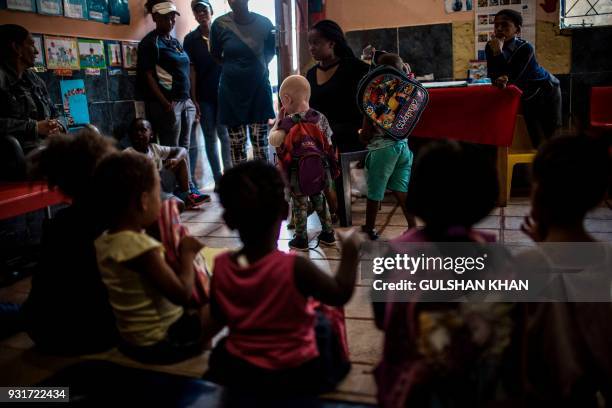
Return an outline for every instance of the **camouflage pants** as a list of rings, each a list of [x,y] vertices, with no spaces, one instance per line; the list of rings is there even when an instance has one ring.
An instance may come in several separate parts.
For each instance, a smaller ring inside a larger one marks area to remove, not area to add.
[[[293,221],[295,225],[295,231],[296,237],[300,237],[307,238],[308,201],[312,203],[314,209],[317,213],[322,227],[322,232],[328,232],[333,231],[332,228],[331,216],[323,192],[312,196],[298,195],[292,194],[292,209]]]

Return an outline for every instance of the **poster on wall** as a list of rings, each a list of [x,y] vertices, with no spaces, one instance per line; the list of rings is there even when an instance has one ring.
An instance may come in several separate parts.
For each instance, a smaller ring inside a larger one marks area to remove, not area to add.
[[[137,69],[137,58],[138,42],[122,42],[123,60],[123,67],[127,69]]]
[[[130,14],[128,0],[108,0],[109,4],[110,18],[110,23],[121,24],[130,24]]]
[[[80,78],[75,80],[60,80],[60,87],[64,110],[68,127],[72,127],[89,124],[90,122],[87,98],[85,91],[84,81]]]
[[[106,41],[107,51],[107,56],[108,66],[114,68],[120,68],[123,66],[122,59],[121,44],[117,41]]]
[[[103,40],[86,39],[78,38],[78,45],[81,69],[106,69],[106,63]]]
[[[44,46],[47,68],[51,70],[55,69],[59,70],[63,69],[76,70],[80,69],[79,59],[77,42],[75,38],[65,37],[50,36],[44,35]]]
[[[108,0],[87,0],[88,16],[89,20],[91,20],[105,23],[109,23],[109,7]]]
[[[33,68],[35,72],[46,72],[44,57],[43,37],[39,34],[31,34],[37,53],[35,57],[34,66]]]
[[[87,4],[86,0],[63,0],[64,10],[64,16],[66,17],[80,19],[88,19]]]
[[[473,2],[478,0],[445,0],[445,9],[447,13],[461,12],[466,11],[473,11]]]
[[[35,0],[6,0],[6,5],[7,9],[12,10],[24,11],[29,12],[36,12],[36,7]]]
[[[475,41],[476,47],[475,56],[477,60],[486,60],[485,47],[488,41],[494,37],[494,18],[496,13],[503,9],[512,9],[521,13],[523,18],[523,25],[520,37],[528,41],[535,47],[535,35],[536,19],[535,0],[476,0],[475,19]]]
[[[62,16],[63,14],[62,0],[37,0],[37,10],[39,14],[45,15]]]

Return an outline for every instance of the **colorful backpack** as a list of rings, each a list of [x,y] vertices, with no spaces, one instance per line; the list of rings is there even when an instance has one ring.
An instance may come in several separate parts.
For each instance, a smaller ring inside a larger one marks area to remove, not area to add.
[[[401,140],[408,137],[416,125],[428,102],[429,96],[427,90],[417,81],[411,78],[405,73],[391,66],[381,65],[370,71],[359,83],[357,95],[357,103],[361,111],[372,123],[389,137],[396,140]]]
[[[281,164],[288,178],[293,192],[309,196],[317,194],[326,189],[330,176],[333,180],[339,173],[336,153],[321,130],[318,125],[318,115],[310,115],[303,119],[300,115],[294,115],[283,119],[280,128],[291,127],[278,151]],[[292,124],[287,121],[292,121]]]

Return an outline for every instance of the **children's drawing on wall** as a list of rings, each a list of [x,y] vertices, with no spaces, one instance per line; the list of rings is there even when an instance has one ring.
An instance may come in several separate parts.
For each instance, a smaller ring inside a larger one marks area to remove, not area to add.
[[[87,19],[88,17],[87,4],[86,0],[64,0],[64,16],[66,17],[80,19]]]
[[[6,0],[6,5],[7,9],[12,10],[24,11],[29,12],[35,12],[36,10],[35,0]]]
[[[123,67],[127,69],[136,69],[137,65],[137,58],[138,42],[122,42],[123,58]]]
[[[130,24],[130,16],[128,0],[109,0],[110,20],[111,23],[122,24]]]
[[[445,8],[447,13],[470,11],[473,9],[473,0],[445,0]]]
[[[39,14],[48,15],[58,16],[62,16],[63,14],[62,0],[37,0],[36,5],[37,3],[37,10]]]
[[[42,35],[38,34],[32,34],[32,38],[34,42],[34,45],[37,51],[37,53],[35,57],[34,66],[33,68],[35,72],[42,72],[46,71],[44,57],[44,53],[43,40]]]
[[[87,97],[85,91],[84,81],[81,78],[76,80],[64,80],[60,81],[60,87],[62,96],[62,100],[68,126],[71,127],[85,125],[90,123],[88,108]]]
[[[119,68],[123,66],[122,59],[121,45],[119,42],[111,41],[107,41],[107,50],[108,66],[115,68]]]
[[[79,70],[80,67],[77,42],[75,38],[65,37],[50,36],[44,35],[44,45],[47,68],[52,70],[55,69],[64,69]]]
[[[82,69],[92,68],[93,69],[106,69],[106,62],[104,50],[104,45],[102,40],[78,39],[78,44],[80,59],[80,64]]]
[[[91,20],[105,23],[109,23],[109,5],[108,0],[87,0],[88,18]]]

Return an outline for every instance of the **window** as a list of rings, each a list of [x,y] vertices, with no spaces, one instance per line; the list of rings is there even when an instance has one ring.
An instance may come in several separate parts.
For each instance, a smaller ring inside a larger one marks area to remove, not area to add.
[[[560,9],[560,14],[561,28],[572,28],[598,26],[612,25],[612,0],[561,0]]]

